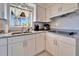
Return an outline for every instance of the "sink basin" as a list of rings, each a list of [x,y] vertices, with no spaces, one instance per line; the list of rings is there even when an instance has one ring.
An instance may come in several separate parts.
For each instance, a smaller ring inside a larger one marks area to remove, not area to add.
[[[18,35],[25,34],[29,34],[33,32],[14,32],[10,34],[13,35]]]
[[[22,34],[22,32],[15,32],[11,33],[12,35],[17,34]]]
[[[31,32],[21,32],[24,33],[33,33]]]

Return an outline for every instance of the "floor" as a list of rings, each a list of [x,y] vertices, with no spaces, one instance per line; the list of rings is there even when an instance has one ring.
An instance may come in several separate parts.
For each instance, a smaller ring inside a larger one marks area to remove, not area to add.
[[[39,55],[38,53],[38,56],[53,56],[51,54],[45,51],[43,53],[42,51]]]

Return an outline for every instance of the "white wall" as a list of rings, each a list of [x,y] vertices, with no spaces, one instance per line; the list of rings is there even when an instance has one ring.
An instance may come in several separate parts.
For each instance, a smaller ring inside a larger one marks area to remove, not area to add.
[[[51,28],[62,29],[77,30],[79,30],[79,14],[72,14],[74,15],[70,15],[66,17],[59,18],[55,19],[57,20],[53,22],[53,21],[52,19]]]

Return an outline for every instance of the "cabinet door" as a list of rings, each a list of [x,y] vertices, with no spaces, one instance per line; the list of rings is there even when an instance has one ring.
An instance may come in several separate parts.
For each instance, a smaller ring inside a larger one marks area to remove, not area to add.
[[[7,38],[0,38],[0,56],[7,56]]]
[[[51,17],[52,17],[58,13],[58,6],[54,6],[50,7],[51,9]]]
[[[52,54],[52,55],[57,56],[58,55],[58,51],[59,45],[58,44],[58,40],[56,39],[59,39],[55,37],[54,34],[50,33],[47,32],[46,35],[46,50]]]
[[[36,10],[37,8],[37,13],[36,11],[37,15],[37,21],[44,22],[45,20],[45,8],[38,6],[37,6]]]
[[[76,8],[77,8],[77,3],[66,3],[62,4],[62,11],[65,11],[70,10]]]
[[[45,37],[44,33],[38,33],[40,34],[36,34],[36,53],[39,53],[43,51],[44,49],[45,51]]]
[[[16,56],[24,56],[24,53],[23,42],[17,42],[17,43],[9,45],[8,48],[8,52],[9,54],[7,55]]]
[[[46,8],[46,22],[50,22],[51,20],[50,21],[51,16],[50,18],[51,14],[51,8],[49,7],[50,8]]]
[[[55,55],[56,51],[56,46],[53,44],[55,44],[53,40],[49,38],[50,39],[46,39],[46,50],[53,55]]]
[[[56,4],[50,7],[51,9],[51,17],[53,17],[59,15],[59,14],[61,11],[61,4]]]
[[[3,46],[0,46],[0,56],[7,56],[7,45]]]
[[[62,12],[63,14],[75,11],[79,8],[78,7],[77,3],[65,3],[61,5],[62,7]]]
[[[60,42],[59,47],[59,56],[75,56],[75,47],[64,43]]]
[[[24,55],[27,56],[31,56],[35,55],[35,39],[32,38],[32,39],[25,40],[23,44],[24,48]]]

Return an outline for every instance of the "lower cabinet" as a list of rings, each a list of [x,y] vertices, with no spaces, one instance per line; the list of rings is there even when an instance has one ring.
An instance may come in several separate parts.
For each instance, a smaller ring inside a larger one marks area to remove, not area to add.
[[[23,36],[14,36],[16,37],[12,37],[8,38],[8,55],[11,56],[24,56],[24,52],[23,43],[24,38],[23,40]]]
[[[76,46],[75,47],[74,40],[76,39],[68,38],[55,35],[57,34],[50,33],[46,33],[46,39],[47,37],[46,42],[46,50],[52,54],[52,55],[57,56],[75,56],[76,55],[75,52],[76,54],[75,50]]]
[[[59,56],[75,56],[75,47],[67,44],[63,42],[59,42]]]
[[[51,36],[52,33],[46,33],[46,50],[53,55],[58,55],[58,47],[56,38],[52,37],[52,34]]]
[[[29,40],[25,40],[23,43],[24,51],[24,55],[27,56],[31,56],[35,55],[35,39],[28,39]]]
[[[44,50],[45,50],[45,33],[36,33],[36,34],[29,35],[29,38],[25,37],[27,40],[26,40],[23,42],[23,47],[24,47],[24,54],[25,56],[33,56],[33,55],[36,55]],[[30,39],[29,39],[30,38]]]
[[[0,38],[0,56],[7,56],[7,38]]]
[[[7,45],[2,46],[4,45],[0,46],[0,56],[7,56]]]
[[[45,33],[37,33],[35,34],[29,35],[19,36],[8,38],[8,55],[11,56],[32,56],[36,55],[44,50],[45,50]]]
[[[38,33],[40,34],[36,34],[36,53],[39,53],[45,50],[45,33]]]
[[[46,39],[46,51],[47,51],[53,55],[55,55],[55,51],[56,53],[55,48],[55,47],[53,43],[51,42],[54,42],[50,39]]]
[[[11,56],[24,56],[24,53],[23,42],[17,42],[17,43],[9,45],[8,48],[8,55]]]

